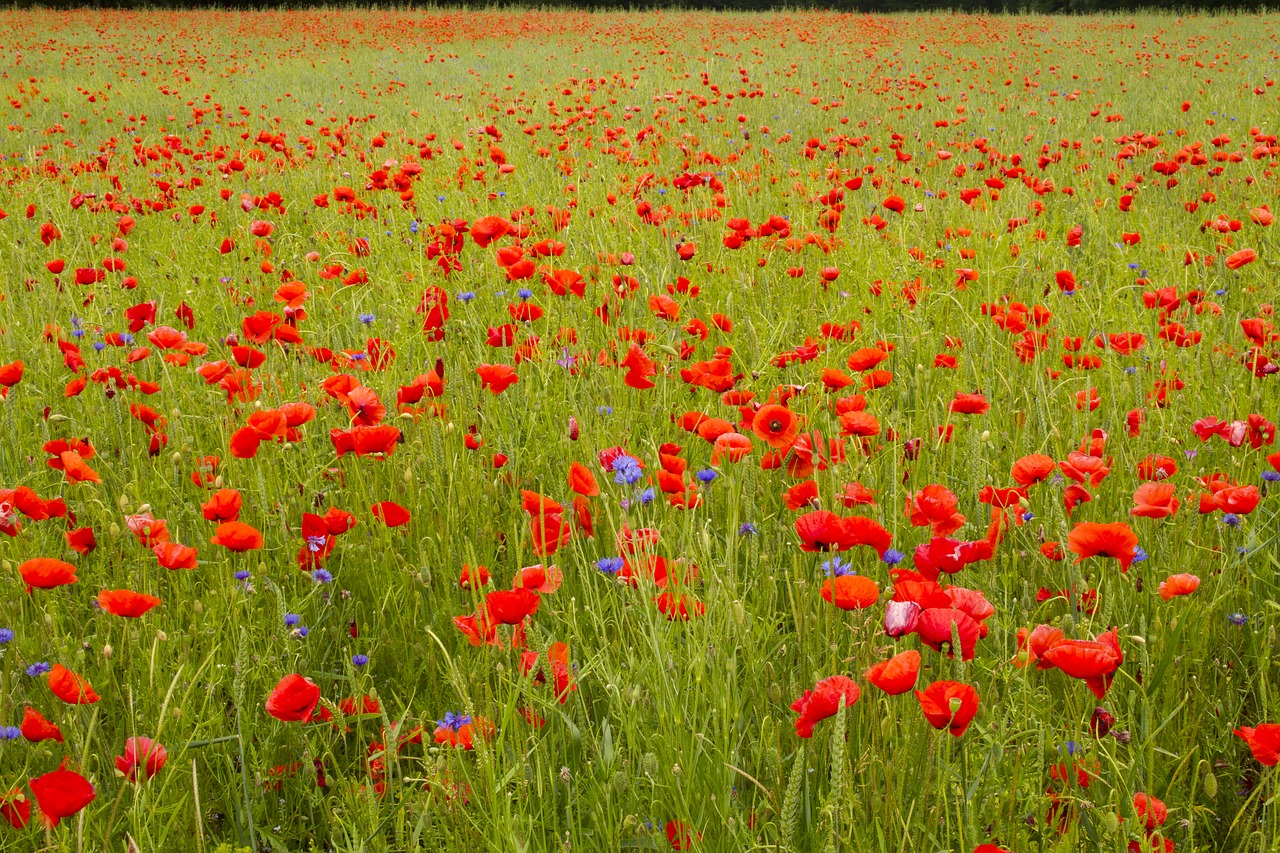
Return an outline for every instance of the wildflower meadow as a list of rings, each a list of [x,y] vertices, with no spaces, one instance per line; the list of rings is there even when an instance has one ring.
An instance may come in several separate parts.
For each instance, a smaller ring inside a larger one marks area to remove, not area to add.
[[[1280,16],[1197,13],[1084,16],[490,10],[0,11],[0,851],[958,851],[1274,851],[1280,843],[1280,688],[1275,665],[1280,601],[1278,231]]]

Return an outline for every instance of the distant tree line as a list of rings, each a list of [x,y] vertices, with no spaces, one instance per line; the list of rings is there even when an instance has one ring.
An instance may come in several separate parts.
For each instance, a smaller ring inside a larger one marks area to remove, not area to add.
[[[1231,12],[1256,12],[1280,8],[1280,0],[525,0],[469,0],[426,4],[403,0],[356,0],[346,3],[335,0],[190,0],[48,0],[39,3],[25,0],[0,0],[0,7],[91,8],[177,9],[188,8],[216,8],[238,10],[281,8],[305,8],[311,6],[366,8],[464,8],[491,9],[509,7],[530,8],[640,11],[663,9],[760,11],[826,9],[849,12],[879,13],[896,12],[1044,13],[1053,14],[1128,13],[1152,10]]]

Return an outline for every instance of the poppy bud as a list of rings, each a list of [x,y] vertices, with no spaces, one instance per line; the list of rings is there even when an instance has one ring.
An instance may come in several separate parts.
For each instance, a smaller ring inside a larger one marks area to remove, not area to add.
[[[1101,738],[1107,735],[1111,730],[1115,722],[1114,716],[1101,707],[1096,707],[1093,712],[1090,723],[1091,730],[1095,737]]]
[[[111,660],[114,654],[112,646],[108,644],[103,646],[102,653],[104,660]]]
[[[885,630],[887,635],[894,638],[908,634],[915,630],[921,613],[921,608],[918,603],[909,601],[891,601],[887,602],[884,623]]]

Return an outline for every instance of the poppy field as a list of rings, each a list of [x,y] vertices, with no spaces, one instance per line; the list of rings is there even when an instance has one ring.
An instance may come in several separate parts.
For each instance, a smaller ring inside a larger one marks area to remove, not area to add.
[[[1268,851],[1280,836],[1280,685],[1274,672],[1280,593],[1276,195],[1280,154],[1279,17],[1211,15],[1068,18],[937,15],[324,11],[315,13],[0,11],[0,850],[347,851],[473,850]]]

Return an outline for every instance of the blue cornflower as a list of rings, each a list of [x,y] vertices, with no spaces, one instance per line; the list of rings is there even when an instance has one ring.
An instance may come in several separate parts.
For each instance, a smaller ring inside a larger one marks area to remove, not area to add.
[[[533,296],[533,292],[529,289],[523,287],[517,290],[517,297],[522,301],[527,300]]]
[[[1264,481],[1271,482],[1275,482],[1280,481],[1280,472],[1268,470],[1262,472],[1261,477]]]
[[[1218,296],[1224,296],[1229,292],[1225,289],[1217,289],[1213,292]]]
[[[327,535],[305,536],[306,545],[309,551],[313,553],[319,552],[325,545],[327,540]]]
[[[105,350],[107,345],[101,341],[96,341],[92,344],[94,351],[99,352]]]
[[[711,469],[702,469],[697,472],[696,476],[699,481],[705,484],[709,484],[715,480],[718,476],[717,472]]]
[[[437,201],[442,202],[446,201],[446,196],[442,195],[438,195],[437,197]]]
[[[1149,555],[1142,547],[1135,547],[1135,554],[1132,563],[1139,563],[1147,560]]]
[[[83,338],[86,334],[83,329],[74,329],[71,333],[72,336],[76,338]]]
[[[1222,520],[1224,524],[1233,527],[1240,525],[1241,520],[1239,516],[1233,513],[1228,513],[1224,515]]]
[[[602,572],[608,574],[614,574],[624,567],[624,559],[620,557],[604,557],[597,561],[597,568]]]
[[[1131,376],[1136,375],[1137,371],[1136,366],[1130,365],[1124,368],[1124,373]]]
[[[233,575],[236,580],[240,581],[244,581],[248,580],[251,576],[250,572],[246,570],[237,570]]]
[[[597,414],[610,415],[614,412],[613,411],[612,407],[607,405],[602,405],[597,408]]]
[[[359,352],[350,355],[350,359],[354,362],[360,362],[364,360],[368,357],[367,353],[363,352]]]
[[[415,220],[410,222],[409,228],[410,232],[414,234],[420,233],[418,232],[420,227],[418,222]]]
[[[15,635],[14,630],[7,628],[0,628],[0,645],[6,644],[14,639]]]
[[[741,536],[753,535],[758,535],[758,529],[752,522],[745,522],[739,527],[738,534]]]
[[[650,503],[655,499],[656,495],[654,488],[650,487],[644,490],[638,495],[638,499],[642,506]]]
[[[317,583],[326,584],[332,582],[333,578],[332,574],[328,571],[322,568],[317,568],[312,573],[312,577]]]
[[[297,614],[291,613],[286,613],[283,618],[284,624],[289,627],[297,626],[301,617]]]
[[[643,476],[643,472],[637,459],[627,455],[623,455],[613,462],[614,482],[620,485],[631,485],[639,481]]]
[[[20,728],[15,726],[0,726],[0,740],[15,740],[21,737],[22,735]]]
[[[26,674],[30,677],[37,677],[50,671],[51,665],[47,662],[37,662],[30,665],[26,668]]]
[[[352,656],[352,664],[356,667],[362,667],[368,664],[369,658],[366,654],[356,654]]]
[[[882,561],[890,566],[894,566],[903,560],[906,554],[895,549],[890,548],[886,550],[882,557]]]
[[[1227,618],[1231,623],[1237,626],[1244,626],[1248,621],[1248,616],[1240,612],[1236,612],[1228,615]]]
[[[472,721],[470,715],[455,714],[452,712],[447,712],[442,720],[436,720],[437,727],[449,729],[456,732],[464,726],[469,725]]]
[[[300,626],[295,629],[295,632],[299,638],[306,638],[309,633],[309,629],[305,626]]]
[[[359,322],[365,325],[369,325],[376,321],[376,316],[372,313],[360,313],[357,318]]]
[[[1028,522],[1034,519],[1034,512],[1028,511],[1023,513],[1021,517],[1024,522]]]
[[[851,564],[844,562],[840,557],[834,557],[829,560],[823,562],[819,565],[823,570],[825,575],[829,577],[840,577],[850,574],[857,574],[853,570]]]
[[[120,334],[119,339],[125,344],[131,344],[134,342],[134,338],[132,334],[126,332]]]
[[[457,294],[457,300],[465,304],[476,298],[475,292],[471,291],[464,291]]]

